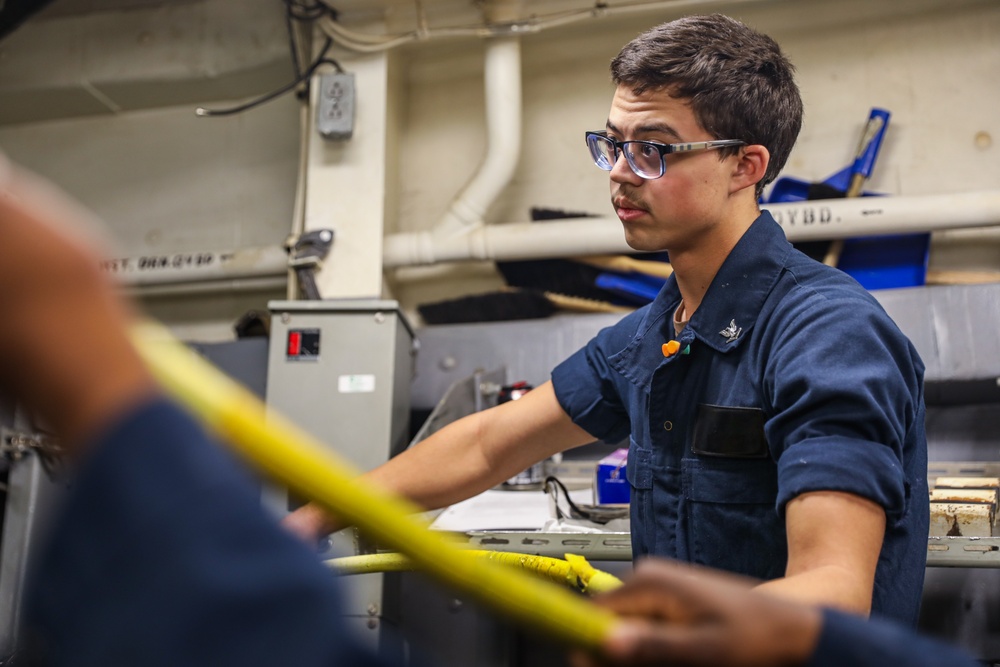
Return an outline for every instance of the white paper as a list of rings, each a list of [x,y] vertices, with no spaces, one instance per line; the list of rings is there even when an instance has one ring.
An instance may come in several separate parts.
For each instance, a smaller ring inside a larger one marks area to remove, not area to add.
[[[489,490],[479,495],[451,506],[443,511],[434,522],[431,527],[435,529],[459,532],[494,530],[541,530],[554,515],[548,494],[540,490],[522,491],[500,490]],[[569,492],[574,502],[588,504],[592,502],[592,489],[586,488]]]

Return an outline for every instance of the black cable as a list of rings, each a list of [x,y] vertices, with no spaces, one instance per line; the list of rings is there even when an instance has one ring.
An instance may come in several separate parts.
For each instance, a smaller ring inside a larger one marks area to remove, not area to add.
[[[323,64],[330,64],[335,68],[337,72],[342,74],[346,72],[345,71],[338,61],[332,58],[323,58],[315,64],[318,65]]]
[[[340,72],[345,71],[336,60],[324,57],[334,41],[328,36],[318,58],[301,74],[288,84],[259,98],[235,107],[215,110],[202,107],[196,108],[196,115],[201,116],[209,116],[213,117],[230,115],[242,112],[272,100],[292,90],[303,82],[308,80],[321,64],[332,64]]]
[[[295,35],[295,30],[293,24],[293,17],[290,8],[286,0],[285,23],[289,41],[293,68],[296,78],[300,77],[302,73],[299,58],[297,42]]]
[[[302,3],[295,0],[283,0],[288,14],[297,20],[310,21],[316,20],[325,14],[334,11],[326,5],[320,2],[316,2],[311,4]]]

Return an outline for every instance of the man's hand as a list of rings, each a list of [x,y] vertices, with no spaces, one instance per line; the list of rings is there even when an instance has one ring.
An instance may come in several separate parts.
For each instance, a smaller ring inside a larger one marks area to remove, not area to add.
[[[314,503],[309,503],[292,512],[281,521],[281,525],[287,530],[304,541],[311,546],[315,546],[319,541],[339,528],[323,509]]]
[[[592,667],[600,664],[637,666],[692,667],[771,667],[802,664],[809,658],[817,643],[822,622],[820,609],[780,599],[751,589],[757,582],[730,574],[660,559],[647,559],[640,562],[624,586],[596,599],[597,603],[619,613],[624,619],[603,645],[600,656],[578,654],[573,656],[574,667]]]

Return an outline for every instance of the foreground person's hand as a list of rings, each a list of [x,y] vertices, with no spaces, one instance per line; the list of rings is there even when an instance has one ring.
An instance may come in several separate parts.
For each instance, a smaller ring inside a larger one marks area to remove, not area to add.
[[[820,609],[791,602],[751,590],[757,582],[725,573],[660,559],[648,559],[640,562],[624,586],[598,598],[596,602],[621,614],[624,620],[602,645],[601,657],[579,654],[572,656],[574,667],[591,667],[604,664],[611,665],[690,667],[768,667],[803,664],[810,657],[818,641],[822,620]]]

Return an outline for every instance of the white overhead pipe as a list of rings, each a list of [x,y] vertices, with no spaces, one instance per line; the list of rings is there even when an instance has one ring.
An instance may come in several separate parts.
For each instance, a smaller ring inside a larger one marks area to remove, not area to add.
[[[264,276],[260,277],[205,281],[163,284],[151,284],[136,286],[122,285],[122,291],[129,296],[146,299],[197,295],[202,294],[225,294],[243,292],[285,291],[288,283],[287,276]]]
[[[1000,190],[936,195],[870,197],[810,201],[763,205],[782,225],[790,241],[821,240],[890,234],[913,233],[1000,225]],[[438,238],[426,232],[387,237],[383,252],[383,266],[389,268],[471,260],[509,260],[566,257],[580,255],[631,252],[624,240],[620,222],[616,217],[582,218],[540,222],[514,222],[471,228],[464,234]]]
[[[435,259],[435,247],[443,248],[453,243],[458,249],[479,234],[492,235],[484,230],[483,215],[514,176],[520,155],[522,106],[520,44],[518,38],[503,37],[486,41],[484,76],[487,138],[486,154],[477,172],[456,196],[443,217],[431,230],[387,235],[384,239],[383,258],[406,257],[400,265],[427,264],[448,260]],[[472,259],[467,255],[461,259]]]
[[[443,217],[430,232],[435,238],[444,238],[483,224],[483,216],[512,178],[516,169],[520,154],[521,128],[521,69],[519,38],[503,37],[486,41],[484,71],[487,143],[486,155],[477,172],[458,194]]]
[[[102,268],[117,279],[121,285],[129,287],[253,279],[271,277],[285,277],[288,270],[288,254],[284,248],[277,244],[273,246],[253,247],[222,251],[212,250],[170,253],[152,253],[141,256],[110,258],[102,262]]]
[[[891,234],[928,232],[1000,225],[1000,190],[959,193],[905,196],[865,197],[842,199],[806,201],[784,204],[766,204],[761,207],[769,210],[784,229],[787,238],[791,241],[823,240]]]
[[[446,238],[435,238],[429,234],[415,234],[387,239],[383,249],[383,267],[388,268],[471,260],[499,260],[532,259],[581,255],[632,252],[625,242],[620,221],[616,218],[575,218],[542,222],[520,222],[486,225],[470,229],[467,233]]]
[[[682,9],[684,13],[692,13],[695,9],[725,4],[762,2],[766,0],[661,0],[627,2],[610,6],[602,2],[580,9],[541,14],[533,11],[525,12],[521,3],[482,3],[489,14],[486,21],[461,26],[430,28],[427,24],[425,15],[418,3],[418,25],[416,29],[405,33],[379,34],[360,31],[350,28],[328,15],[318,18],[317,25],[322,31],[334,39],[339,46],[356,52],[367,53],[390,50],[414,41],[425,41],[446,38],[489,38],[504,34],[532,34],[589,19],[599,19],[620,14],[635,13],[647,13],[665,10],[669,11]],[[501,4],[507,4],[506,11],[498,12],[496,7]]]

